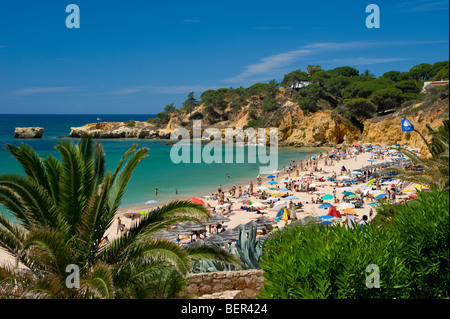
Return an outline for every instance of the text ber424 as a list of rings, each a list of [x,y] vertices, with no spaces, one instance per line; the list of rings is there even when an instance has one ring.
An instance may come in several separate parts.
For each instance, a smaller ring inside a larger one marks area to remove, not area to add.
[[[255,314],[264,313],[265,315],[268,311],[267,308],[267,304],[241,304],[238,303],[234,304],[226,304],[226,308],[225,310],[227,314],[244,314],[248,313]]]

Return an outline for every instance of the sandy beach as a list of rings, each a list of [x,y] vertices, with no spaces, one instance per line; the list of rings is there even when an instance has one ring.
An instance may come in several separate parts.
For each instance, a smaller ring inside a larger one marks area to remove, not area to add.
[[[279,168],[279,172],[273,174],[275,178],[267,178],[267,175],[260,175],[262,185],[258,185],[257,175],[252,181],[253,185],[253,193],[239,198],[238,193],[241,187],[242,193],[249,192],[248,184],[235,184],[236,190],[234,197],[228,188],[222,188],[224,195],[225,203],[230,202],[230,207],[217,208],[213,213],[219,213],[225,215],[231,220],[223,225],[229,229],[262,217],[275,218],[281,208],[272,209],[265,199],[260,198],[262,191],[258,192],[260,187],[265,190],[268,198],[278,192],[277,188],[283,188],[286,184],[280,181],[291,179],[292,184],[303,179],[310,178],[309,183],[316,188],[310,191],[300,191],[294,190],[282,191],[283,195],[287,194],[299,197],[291,201],[296,204],[301,203],[303,206],[295,211],[298,220],[310,215],[314,217],[328,214],[328,209],[318,208],[323,203],[312,203],[312,199],[316,200],[326,194],[335,195],[332,199],[323,201],[339,208],[339,203],[334,202],[336,198],[341,201],[344,195],[342,190],[343,182],[338,178],[346,173],[341,171],[344,165],[348,173],[374,163],[379,163],[391,159],[389,155],[381,159],[374,159],[372,153],[369,151],[356,154],[356,148],[350,148],[345,155],[338,160],[334,159],[330,161],[327,153],[323,152],[321,158],[316,156],[316,165],[311,165],[313,161],[303,160],[303,171],[300,166],[300,160],[293,158],[291,164],[296,166],[288,173],[287,167]],[[167,200],[150,205],[139,205],[121,208],[117,214],[126,228],[130,228],[133,221],[122,214],[131,211],[150,211],[159,207],[171,200]],[[222,203],[219,198],[215,199],[210,196],[216,196],[217,188],[203,194],[198,194],[197,198],[202,199],[207,207],[215,208]],[[373,215],[369,220],[376,215],[375,207],[367,204],[371,203],[366,201],[361,208],[353,208],[357,222],[365,215],[369,217],[372,209]],[[122,235],[117,230],[117,217],[105,235],[111,240]],[[0,248],[0,263],[14,263],[14,259]],[[248,211],[241,209],[248,200],[263,214],[257,213],[257,211]],[[278,219],[278,223],[272,227],[282,228],[286,225],[284,220]],[[173,200],[188,200],[191,198],[175,194]],[[290,201],[278,196],[279,200],[278,204],[285,202],[289,208]],[[225,178],[224,184],[233,185],[232,176],[229,180]],[[334,182],[327,180],[335,174],[338,185]],[[355,191],[365,182],[352,185]],[[345,215],[342,215],[340,222],[345,222]],[[272,180],[278,182],[277,184],[268,184]],[[298,188],[302,184],[297,182]],[[382,190],[386,189],[384,184]],[[289,219],[288,224],[293,221]],[[327,165],[324,164],[327,158]]]

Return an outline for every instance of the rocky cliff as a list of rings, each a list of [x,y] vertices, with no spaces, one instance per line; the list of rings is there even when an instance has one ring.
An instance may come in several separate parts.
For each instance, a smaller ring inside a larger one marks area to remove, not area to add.
[[[401,116],[405,117],[413,124],[414,128],[422,134],[426,139],[428,136],[427,124],[434,128],[438,128],[446,117],[448,120],[448,114],[449,104],[438,101],[430,105],[420,103],[398,112],[389,115],[364,121],[364,129],[361,135],[360,143],[379,143],[383,145],[390,145],[404,143],[411,147],[420,149],[422,156],[429,156],[428,151],[421,137],[416,132],[401,132]]]
[[[21,139],[25,139],[42,138],[44,132],[44,128],[38,127],[16,127],[15,129],[14,138]]]
[[[145,122],[135,121],[133,127],[123,122],[104,122],[87,124],[81,127],[72,127],[69,137],[74,138],[80,138],[86,133],[91,135],[95,138],[129,138],[150,139],[155,138],[168,139],[170,136],[170,132],[164,129],[156,129],[155,126]]]
[[[300,147],[305,146],[336,146],[344,143],[348,145],[355,143],[379,143],[383,145],[391,145],[400,143],[400,120],[401,116],[408,118],[418,131],[427,136],[426,124],[430,124],[434,128],[438,127],[448,115],[448,102],[439,101],[430,105],[420,103],[390,114],[363,121],[364,127],[362,132],[349,121],[332,110],[323,110],[306,115],[296,104],[290,101],[285,101],[282,107],[290,111],[281,115],[277,126],[279,145]],[[181,127],[185,127],[192,133],[192,119],[187,115],[171,117],[168,124],[161,127],[145,122],[136,122],[132,128],[125,123],[96,123],[88,124],[82,127],[72,128],[69,137],[79,138],[86,133],[92,134],[94,138],[130,138],[149,139],[156,138],[169,139],[171,132]],[[202,118],[202,131],[209,127],[219,128],[223,137],[225,128],[245,128],[250,119],[248,108],[244,108],[230,119],[212,124]],[[426,154],[426,148],[419,135],[413,132],[403,132],[403,142],[412,147],[419,148]],[[193,113],[202,111],[201,105]],[[267,130],[267,138],[269,138],[269,130]]]

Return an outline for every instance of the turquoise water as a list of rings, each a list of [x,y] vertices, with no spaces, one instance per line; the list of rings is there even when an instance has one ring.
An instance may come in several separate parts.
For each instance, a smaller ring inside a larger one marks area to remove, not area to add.
[[[139,147],[149,147],[149,156],[143,159],[135,170],[127,188],[122,202],[123,206],[140,205],[151,199],[162,201],[176,198],[175,189],[178,189],[178,197],[183,198],[196,194],[212,194],[220,184],[225,189],[233,184],[243,184],[256,177],[259,173],[260,163],[244,163],[240,164],[232,163],[184,163],[176,164],[171,161],[170,156],[171,146],[166,145],[167,141],[157,140],[127,140],[123,139],[111,140],[100,140],[105,150],[108,170],[113,171],[123,155],[135,142]],[[21,167],[4,149],[5,143],[15,144],[26,143],[30,145],[42,156],[52,154],[59,158],[58,153],[54,148],[58,143],[59,137],[69,135],[70,127],[79,126],[89,123],[95,122],[98,116],[103,121],[125,121],[132,119],[144,121],[153,115],[11,115],[0,115],[0,174],[7,173],[23,173]],[[320,149],[304,148],[278,148],[278,166],[279,170],[293,159],[298,160],[319,153]],[[37,140],[17,140],[13,138],[14,128],[20,126],[37,126],[44,127],[44,138]],[[156,187],[159,191],[158,198],[154,197]],[[226,176],[227,172],[231,176],[230,180]]]

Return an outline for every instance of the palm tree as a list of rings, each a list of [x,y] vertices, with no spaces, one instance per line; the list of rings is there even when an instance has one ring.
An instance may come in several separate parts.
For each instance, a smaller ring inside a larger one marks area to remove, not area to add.
[[[419,132],[416,129],[415,132],[419,134],[427,147],[432,157],[427,159],[421,158],[408,150],[402,150],[403,153],[412,160],[414,164],[422,167],[424,171],[418,172],[399,169],[401,178],[409,181],[427,185],[431,187],[443,190],[449,190],[449,120],[444,120],[442,125],[436,130],[427,124],[428,133],[431,138],[430,142]]]
[[[126,235],[112,241],[110,245],[99,247],[106,231],[112,224],[129,180],[138,163],[147,156],[148,148],[137,149],[135,144],[128,150],[112,173],[105,170],[105,154],[100,143],[93,145],[91,136],[84,136],[77,145],[63,140],[55,147],[61,155],[61,161],[50,155],[43,159],[28,145],[15,146],[7,143],[6,148],[21,165],[26,175],[0,174],[0,203],[13,215],[17,222],[13,222],[0,215],[0,246],[16,259],[16,266],[3,266],[0,272],[14,274],[24,290],[23,297],[68,298],[114,298],[116,291],[124,291],[128,279],[139,282],[164,269],[175,270],[182,277],[187,274],[190,261],[199,258],[209,258],[237,264],[237,260],[225,252],[212,249],[183,249],[171,242],[154,240],[151,235],[175,223],[190,220],[201,221],[207,218],[206,210],[201,206],[185,201],[173,202],[150,214],[144,219],[134,224]],[[79,267],[79,289],[69,288],[66,282],[68,278],[67,268],[71,264]],[[18,272],[16,267],[20,263],[27,271]]]

